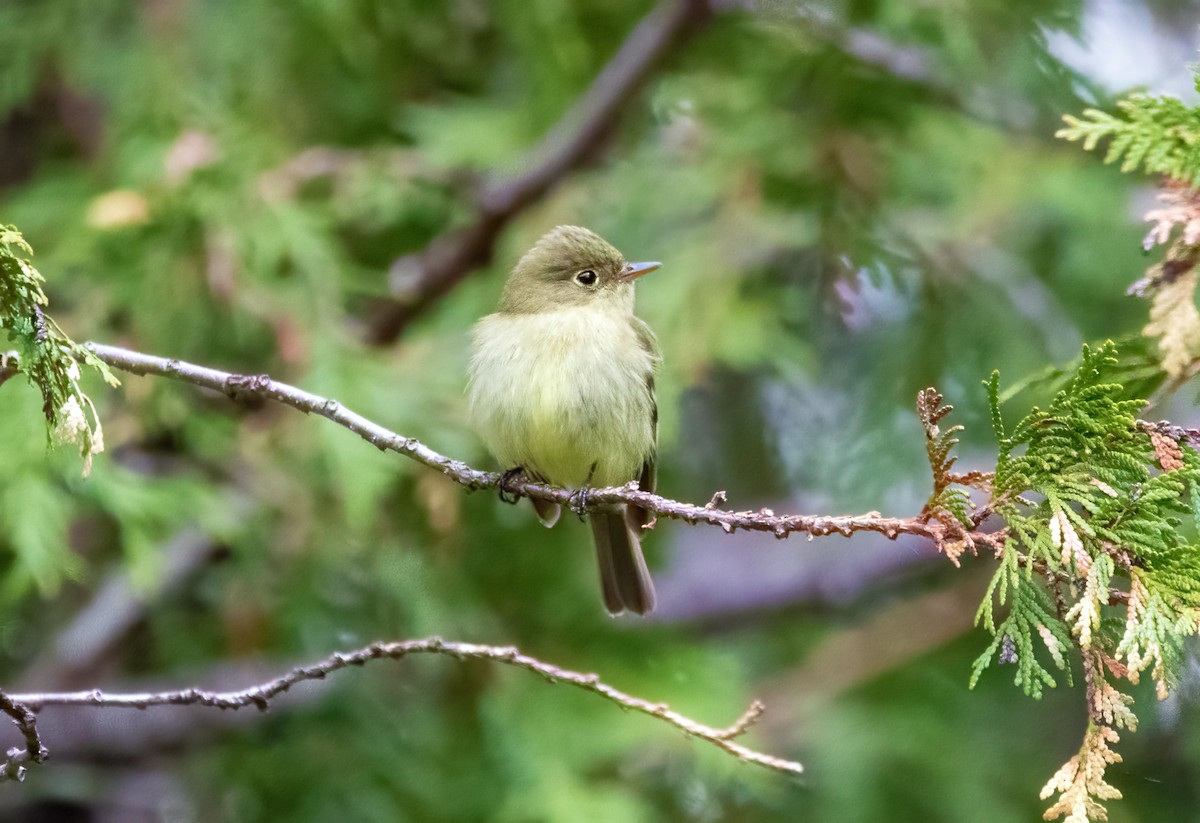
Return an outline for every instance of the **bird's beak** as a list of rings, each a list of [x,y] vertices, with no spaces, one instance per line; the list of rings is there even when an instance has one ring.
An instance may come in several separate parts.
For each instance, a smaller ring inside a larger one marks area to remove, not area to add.
[[[658,269],[662,266],[662,262],[638,262],[634,263],[628,263],[619,275],[619,279],[623,282],[631,282],[653,271]]]

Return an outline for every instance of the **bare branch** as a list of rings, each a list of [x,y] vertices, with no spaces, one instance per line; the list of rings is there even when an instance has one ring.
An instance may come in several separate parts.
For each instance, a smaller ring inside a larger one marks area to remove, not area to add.
[[[476,196],[474,220],[468,226],[446,232],[433,240],[424,250],[398,259],[391,267],[393,300],[381,305],[370,322],[367,336],[371,343],[386,344],[395,340],[412,318],[461,281],[473,270],[489,263],[499,234],[514,217],[548,193],[569,174],[586,163],[605,145],[620,112],[636,94],[661,58],[701,28],[713,11],[711,0],[662,0],[635,28],[586,91],[534,149],[526,165],[528,172],[487,186]]]
[[[728,727],[719,731],[719,738],[726,740],[731,740],[743,734],[761,718],[765,711],[765,703],[755,699],[741,717]]]
[[[234,399],[263,399],[276,401],[306,413],[318,414],[348,429],[381,450],[396,452],[438,471],[470,490],[498,487],[504,475],[482,471],[434,451],[413,438],[391,431],[333,401],[262,375],[242,375],[91,342],[87,347],[109,366],[134,374],[165,376],[221,392]],[[877,532],[893,540],[903,533],[925,537],[940,545],[943,540],[971,538],[973,542],[991,543],[991,538],[983,533],[953,534],[953,526],[932,519],[883,517],[879,512],[843,516],[776,514],[767,508],[754,511],[733,511],[717,507],[725,496],[719,492],[706,506],[677,501],[637,489],[636,483],[625,486],[588,489],[582,508],[586,510],[618,503],[630,503],[663,517],[718,526],[730,533],[739,530],[773,533],[780,540],[798,532],[813,537],[837,534],[847,536],[860,531]],[[504,490],[522,496],[557,502],[581,510],[581,494],[573,491],[516,478],[505,481]]]
[[[445,655],[458,660],[478,659],[505,664],[541,675],[551,683],[565,683],[598,695],[624,708],[658,718],[690,735],[708,742],[743,761],[788,774],[801,774],[804,768],[800,763],[759,752],[735,742],[763,713],[763,705],[757,701],[731,726],[721,729],[702,724],[671,709],[667,704],[651,702],[624,692],[603,682],[597,674],[567,670],[521,653],[517,648],[445,641],[438,637],[397,642],[378,642],[353,651],[335,653],[314,664],[297,667],[275,679],[237,691],[220,692],[194,688],[171,691],[118,694],[96,690],[55,693],[33,693],[8,696],[0,691],[0,709],[11,715],[25,733],[27,750],[38,753],[25,758],[39,762],[47,755],[37,736],[34,713],[52,706],[68,706],[143,709],[172,705],[203,706],[234,710],[252,706],[265,712],[273,699],[304,681],[321,680],[333,672],[379,660],[400,660],[415,654]],[[12,759],[24,751],[14,750],[9,752],[10,769],[21,769]]]

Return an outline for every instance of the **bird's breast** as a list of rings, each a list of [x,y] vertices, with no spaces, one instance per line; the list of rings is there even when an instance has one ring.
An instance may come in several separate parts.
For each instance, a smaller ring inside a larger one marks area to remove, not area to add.
[[[552,483],[571,486],[621,484],[637,476],[643,462],[654,449],[653,403],[647,380],[654,370],[653,355],[641,345],[628,313],[583,306],[533,314],[494,314],[484,318],[475,326],[468,388],[472,419],[481,437],[504,466],[523,466]]]

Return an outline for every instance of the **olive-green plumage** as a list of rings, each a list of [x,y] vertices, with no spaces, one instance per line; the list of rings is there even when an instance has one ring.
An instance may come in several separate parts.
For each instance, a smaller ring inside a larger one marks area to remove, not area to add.
[[[636,479],[642,488],[654,491],[657,417],[653,374],[659,360],[657,341],[648,326],[634,315],[634,279],[659,267],[657,263],[628,263],[616,249],[588,229],[561,225],[542,237],[517,263],[505,284],[498,311],[481,319],[474,328],[468,390],[472,420],[483,441],[504,467],[522,468],[529,477],[565,487],[622,485]],[[627,610],[643,615],[654,607],[654,592],[640,548],[640,529],[647,521],[646,512],[624,506],[591,511],[590,519],[598,555],[605,606],[614,614]],[[558,505],[533,501],[543,522],[550,527],[558,520]]]

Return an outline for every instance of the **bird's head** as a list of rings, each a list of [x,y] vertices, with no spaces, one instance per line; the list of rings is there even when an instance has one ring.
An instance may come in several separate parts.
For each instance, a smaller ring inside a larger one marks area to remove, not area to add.
[[[628,263],[620,252],[603,239],[588,229],[575,226],[559,226],[544,235],[518,262],[507,279],[501,299],[501,311],[516,313],[532,313],[625,299],[632,311],[632,284],[638,278],[660,267],[658,262]]]

